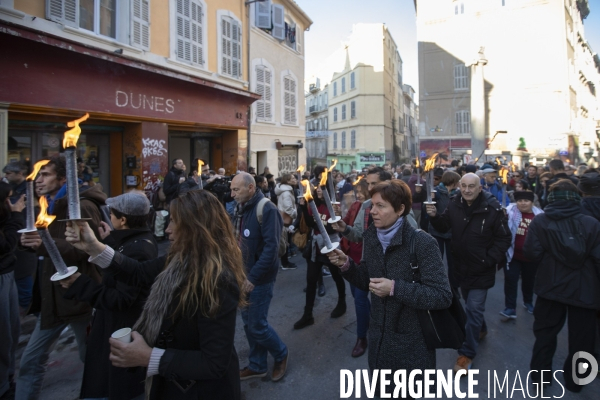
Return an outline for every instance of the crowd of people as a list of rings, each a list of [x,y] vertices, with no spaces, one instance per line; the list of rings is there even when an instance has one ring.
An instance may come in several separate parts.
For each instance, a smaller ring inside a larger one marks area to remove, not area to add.
[[[353,296],[357,341],[347,355],[358,358],[367,353],[369,369],[410,370],[436,368],[436,350],[430,346],[419,316],[423,310],[446,310],[460,296],[466,318],[454,372],[471,368],[479,345],[488,333],[485,317],[487,293],[496,283],[497,270],[503,269],[505,302],[500,318],[505,322],[517,320],[518,286],[521,279],[522,308],[534,317],[531,370],[551,370],[558,334],[568,319],[568,356],[564,361],[565,388],[576,393],[583,388],[573,382],[571,358],[580,350],[599,356],[600,310],[600,170],[582,165],[575,169],[556,159],[543,166],[513,167],[505,184],[499,181],[501,164],[464,165],[439,158],[432,174],[433,192],[428,188],[425,173],[414,164],[374,166],[345,174],[319,165],[301,175],[287,172],[276,178],[266,166],[260,175],[253,168],[227,177],[223,168],[215,172],[203,160],[194,160],[189,174],[182,159],[174,159],[159,192],[149,195],[135,189],[109,199],[82,164],[78,170],[81,216],[85,220],[69,221],[65,158],[53,155],[35,177],[36,213],[47,203],[47,213],[56,217],[47,229],[66,264],[78,267],[78,272],[55,283],[50,278],[56,271],[38,231],[18,233],[25,225],[25,178],[31,171],[24,163],[12,162],[3,168],[5,182],[0,183],[0,330],[0,399],[39,399],[50,353],[67,326],[74,332],[84,370],[80,393],[81,399],[241,399],[240,381],[268,376],[276,383],[286,375],[290,351],[267,318],[279,271],[299,268],[291,259],[298,254],[306,260],[305,304],[292,325],[296,331],[320,323],[321,315],[315,309],[316,296],[326,296],[323,276],[330,276],[336,285],[337,305],[329,312],[332,319],[342,317],[347,311],[346,290]],[[18,374],[14,364],[22,318],[33,313],[38,320],[21,358]],[[249,347],[248,365],[240,366],[234,342],[238,308]],[[159,236],[150,216],[159,207],[168,212],[167,222]],[[132,328],[130,342],[111,337],[121,328]],[[170,242],[167,253],[160,256],[156,239],[164,235]],[[532,373],[532,380],[541,384],[543,377]],[[109,206],[109,217],[102,214],[102,206]],[[268,354],[275,362],[268,372]],[[333,185],[322,184],[326,175]],[[329,245],[336,250],[322,252]]]

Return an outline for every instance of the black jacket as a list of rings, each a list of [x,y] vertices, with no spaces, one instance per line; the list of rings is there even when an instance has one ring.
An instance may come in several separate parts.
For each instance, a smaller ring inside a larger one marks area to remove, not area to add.
[[[430,220],[432,226],[441,233],[451,230],[452,234],[452,255],[454,259],[454,264],[461,289],[487,289],[493,287],[495,282],[496,264],[504,262],[506,252],[511,244],[512,236],[507,223],[507,218],[498,201],[492,194],[482,191],[478,199],[474,202],[475,208],[469,217],[467,211],[467,204],[460,194],[453,197],[445,211]]]
[[[104,272],[101,285],[87,275],[81,275],[65,293],[64,298],[87,302],[96,309],[88,339],[83,379],[80,398],[99,398],[108,397],[115,400],[130,400],[144,392],[145,370],[140,368],[130,370],[114,367],[109,360],[110,349],[109,340],[111,334],[119,329],[133,326],[141,314],[146,299],[149,293],[149,287],[140,287],[116,280],[110,272]],[[105,239],[105,243],[120,253],[139,261],[151,260],[157,258],[157,245],[151,232],[147,229],[115,230]]]
[[[167,204],[179,195],[180,184],[179,180],[181,177],[185,177],[183,169],[182,171],[174,167],[172,167],[165,177],[163,184],[163,191],[166,197],[166,202]]]
[[[585,215],[591,216],[600,221],[600,196],[592,196],[588,197],[584,197],[581,202],[582,212]]]
[[[154,376],[150,396],[152,400],[172,399],[176,400],[183,399],[236,400],[240,398],[239,360],[234,345],[235,330],[238,300],[240,295],[238,287],[234,280],[223,275],[218,281],[220,309],[214,318],[207,318],[198,311],[193,316],[177,319],[165,318],[161,327],[164,337],[168,338],[166,348],[159,365],[159,375]],[[140,263],[116,252],[113,261],[108,269],[113,272],[118,272],[118,279],[131,279],[132,284],[147,287],[152,285],[156,277],[165,268],[166,256]],[[164,305],[172,309],[176,304]],[[179,388],[188,389],[185,393]]]
[[[572,175],[571,176],[567,175],[564,171],[559,173],[555,174],[551,179],[546,182],[546,188],[550,188],[550,186],[558,181],[558,180],[563,179],[567,179],[574,183],[577,187],[579,181],[577,177]]]
[[[18,212],[11,212],[4,223],[1,224],[0,239],[0,275],[12,272],[15,268],[16,260],[15,251],[19,241],[20,235],[17,231],[25,227],[22,213]]]
[[[537,270],[534,290],[537,295],[543,298],[587,309],[600,309],[600,223],[592,217],[581,214],[580,204],[574,201],[563,200],[554,202],[547,205],[543,213],[536,216],[530,224],[524,246],[524,254],[528,259],[540,262]],[[565,255],[569,255],[573,249],[578,247],[572,242],[585,244],[585,253],[581,261],[577,261],[577,257],[568,256],[568,260],[564,259]]]

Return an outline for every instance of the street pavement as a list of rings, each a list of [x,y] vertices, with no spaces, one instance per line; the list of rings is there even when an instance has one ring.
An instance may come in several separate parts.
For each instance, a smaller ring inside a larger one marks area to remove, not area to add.
[[[306,265],[303,258],[296,256],[290,260],[298,265],[297,270],[279,271],[269,315],[269,321],[289,348],[290,354],[287,374],[280,382],[271,382],[269,377],[244,381],[241,385],[243,400],[284,399],[340,399],[340,369],[367,369],[367,354],[356,359],[349,356],[356,340],[356,320],[352,296],[347,291],[348,310],[345,315],[337,319],[330,318],[329,314],[338,300],[334,281],[330,277],[323,278],[328,292],[324,298],[317,297],[314,310],[315,324],[299,331],[293,329],[293,323],[301,317],[305,301],[303,289],[305,285]],[[481,398],[532,398],[536,395],[533,387],[529,387],[531,397],[521,391],[518,379],[515,392],[509,393],[506,386],[502,392],[497,388],[494,396],[493,384],[488,393],[488,370],[493,378],[494,370],[502,382],[508,370],[508,387],[511,391],[519,371],[523,389],[527,389],[526,378],[534,340],[532,329],[533,317],[522,307],[517,310],[517,321],[502,322],[498,313],[504,309],[503,273],[499,271],[495,287],[488,292],[486,319],[489,331],[488,335],[481,343],[472,368],[479,370],[475,392]],[[41,400],[72,400],[78,398],[83,366],[79,359],[73,334],[67,329],[60,338],[50,357],[49,367],[45,378]],[[544,396],[567,399],[600,400],[600,377],[577,394],[566,392],[556,382],[544,390]],[[241,318],[238,314],[235,345],[239,355],[241,368],[248,364],[248,347]],[[558,345],[553,364],[554,370],[561,369],[567,354],[567,335],[565,327],[559,336]],[[453,368],[457,355],[455,350],[439,350],[437,354],[437,368],[445,370]],[[19,359],[35,323],[35,317],[29,316],[23,323],[18,355]],[[467,379],[463,378],[460,385],[462,391],[467,391]],[[160,243],[161,251],[166,251],[167,243]],[[269,355],[269,371],[274,361]],[[563,385],[562,374],[558,372],[557,377]],[[364,387],[361,391],[362,399],[366,398]]]

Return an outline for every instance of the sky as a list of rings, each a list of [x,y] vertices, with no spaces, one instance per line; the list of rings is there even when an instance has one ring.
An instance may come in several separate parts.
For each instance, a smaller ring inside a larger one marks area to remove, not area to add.
[[[343,70],[343,61],[337,61],[340,65],[327,65],[326,60],[333,53],[341,48],[350,35],[354,23],[385,23],[394,38],[403,61],[403,80],[418,92],[418,66],[416,16],[413,0],[295,0],[314,22],[308,32],[305,32],[305,76],[307,80],[312,76],[319,76],[322,85],[331,79],[330,70],[339,71]],[[590,14],[584,22],[584,35],[594,51],[600,54],[600,0],[589,0]]]

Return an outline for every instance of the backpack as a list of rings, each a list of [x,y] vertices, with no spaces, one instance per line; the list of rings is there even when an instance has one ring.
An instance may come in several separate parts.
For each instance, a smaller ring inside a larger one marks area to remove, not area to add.
[[[282,230],[278,250],[278,257],[280,258],[286,254],[287,250],[287,229],[284,227]],[[263,211],[265,204],[271,201],[267,198],[262,198],[259,202],[257,206],[257,219],[260,225],[262,225],[262,221]]]
[[[553,257],[563,264],[572,269],[581,269],[584,265],[589,253],[587,249],[587,245],[582,224],[578,218],[567,218],[556,221],[551,220],[549,225],[545,232],[548,238],[550,248]]]

